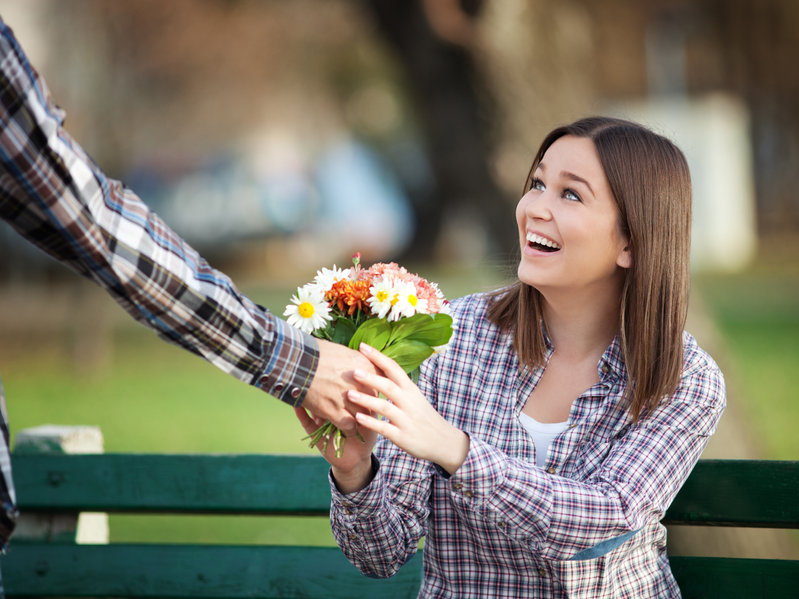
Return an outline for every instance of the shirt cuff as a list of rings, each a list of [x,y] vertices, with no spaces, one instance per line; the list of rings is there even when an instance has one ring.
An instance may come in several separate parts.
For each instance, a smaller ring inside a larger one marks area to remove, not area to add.
[[[280,400],[295,407],[300,406],[304,400],[318,367],[319,349],[317,339],[275,317],[274,337],[270,348],[265,348],[265,354],[270,358],[264,373],[257,378],[255,385]]]
[[[502,466],[503,462],[498,455],[498,450],[471,436],[469,451],[463,463],[454,474],[449,477],[450,490],[455,496],[468,503],[474,503],[479,502],[491,496],[504,483],[505,474]]]
[[[337,486],[331,470],[329,472],[329,480],[331,491],[332,508],[343,515],[345,520],[351,520],[367,518],[376,513],[380,510],[382,503],[381,499],[383,482],[382,478],[379,474],[379,462],[373,454],[371,458],[372,470],[372,479],[363,489],[347,494],[342,493]]]

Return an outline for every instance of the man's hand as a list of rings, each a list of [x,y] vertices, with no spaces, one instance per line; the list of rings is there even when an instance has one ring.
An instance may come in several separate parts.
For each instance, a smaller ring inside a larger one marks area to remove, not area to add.
[[[319,363],[311,385],[301,406],[318,418],[331,421],[347,435],[354,434],[356,429],[354,414],[361,409],[347,400],[347,390],[357,389],[364,393],[373,394],[371,390],[357,383],[353,377],[353,371],[357,369],[376,374],[375,366],[360,353],[345,346],[319,339]]]

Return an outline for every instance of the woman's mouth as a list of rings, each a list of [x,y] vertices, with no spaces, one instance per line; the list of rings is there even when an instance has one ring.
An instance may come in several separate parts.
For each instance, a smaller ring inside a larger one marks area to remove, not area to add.
[[[561,247],[558,243],[539,234],[528,232],[526,236],[527,246],[538,251],[549,252],[554,252],[561,249]]]

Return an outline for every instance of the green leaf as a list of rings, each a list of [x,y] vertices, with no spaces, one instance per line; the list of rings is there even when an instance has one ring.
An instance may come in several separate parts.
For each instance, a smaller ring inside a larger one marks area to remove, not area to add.
[[[365,343],[377,349],[382,351],[385,347],[389,340],[390,334],[390,325],[386,320],[382,319],[374,318],[363,323],[355,332],[349,342],[349,347],[357,350],[361,342]]]
[[[418,314],[392,323],[391,338],[390,343],[402,340],[409,340],[421,342],[434,347],[447,344],[452,334],[452,317],[446,314],[427,315],[423,314]]]
[[[330,327],[330,340],[338,344],[344,345],[348,345],[356,330],[356,327],[353,321],[347,318],[339,317],[335,321]]]
[[[413,334],[419,328],[421,328],[428,324],[433,322],[433,316],[425,314],[416,314],[410,317],[406,317],[390,323],[391,329],[391,334],[390,343],[396,341],[401,340]]]
[[[406,373],[410,373],[419,367],[419,365],[433,353],[433,348],[427,343],[405,339],[401,341],[393,343],[382,351],[385,355],[395,360],[398,364]]]

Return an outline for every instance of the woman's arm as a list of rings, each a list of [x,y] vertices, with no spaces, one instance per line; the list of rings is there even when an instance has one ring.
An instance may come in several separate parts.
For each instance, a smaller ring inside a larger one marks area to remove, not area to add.
[[[365,574],[376,577],[390,577],[416,552],[419,541],[426,531],[431,478],[430,465],[402,451],[384,439],[377,441],[374,457],[371,452],[378,436],[372,430],[361,428],[361,439],[354,435],[347,435],[341,454],[337,454],[332,442],[320,442],[317,448],[331,465],[330,475],[331,501],[331,525],[336,541],[349,560]],[[310,416],[303,409],[296,409],[298,418],[306,432],[310,434],[324,422]]]

